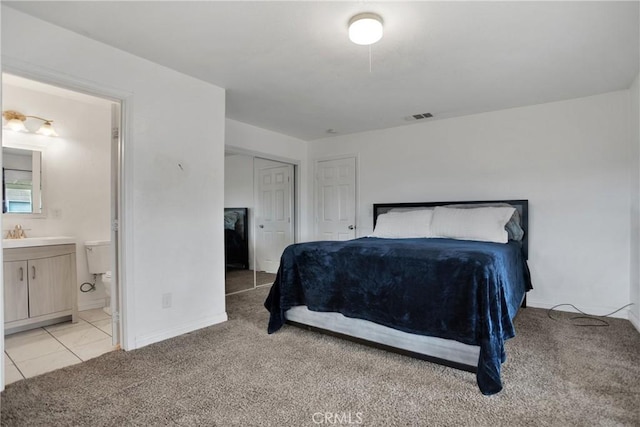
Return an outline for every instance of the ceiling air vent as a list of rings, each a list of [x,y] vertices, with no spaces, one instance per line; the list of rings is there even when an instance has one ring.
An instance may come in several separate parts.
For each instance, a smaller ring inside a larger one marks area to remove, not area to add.
[[[416,120],[424,119],[426,118],[430,118],[434,116],[430,113],[424,113],[422,114],[415,114],[411,116]]]

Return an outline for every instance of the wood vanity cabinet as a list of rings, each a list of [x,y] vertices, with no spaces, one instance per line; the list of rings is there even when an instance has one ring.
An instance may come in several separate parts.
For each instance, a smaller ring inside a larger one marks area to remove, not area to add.
[[[5,332],[14,332],[66,320],[71,316],[72,320],[76,321],[77,307],[77,295],[75,290],[76,276],[76,244],[41,246],[3,249],[4,262],[3,267],[4,293]]]

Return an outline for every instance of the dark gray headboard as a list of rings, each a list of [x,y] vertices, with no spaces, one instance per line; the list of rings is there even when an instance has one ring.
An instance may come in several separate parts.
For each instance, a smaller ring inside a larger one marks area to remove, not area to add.
[[[394,208],[430,207],[457,204],[473,204],[496,203],[507,203],[513,206],[519,211],[521,219],[521,226],[524,231],[524,236],[522,242],[523,252],[526,260],[528,257],[528,200],[490,200],[488,201],[457,201],[435,202],[394,203],[378,203],[373,205],[373,221],[374,229],[379,215],[385,213]]]

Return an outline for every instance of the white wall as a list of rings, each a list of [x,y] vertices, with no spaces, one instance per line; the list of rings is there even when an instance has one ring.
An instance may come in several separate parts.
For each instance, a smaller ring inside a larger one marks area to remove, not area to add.
[[[15,214],[3,216],[3,235],[17,224],[22,225],[29,237],[56,236],[71,236],[76,238],[77,250],[77,274],[78,282],[75,287],[78,297],[79,310],[102,307],[105,302],[104,286],[99,280],[95,291],[84,293],[78,288],[81,283],[93,281],[93,276],[89,274],[83,242],[90,240],[110,240],[110,143],[111,113],[109,101],[96,101],[89,103],[15,86],[3,84],[2,108],[53,119],[59,138],[50,138],[32,134],[21,134],[10,131],[3,131],[3,143],[14,144],[29,143],[28,139],[38,139],[42,144],[42,164],[43,216],[39,218]]]
[[[631,220],[630,275],[631,279],[630,284],[630,301],[635,305],[631,306],[629,319],[640,332],[640,110],[639,106],[640,90],[640,73],[634,81],[630,89],[630,130],[631,148],[630,163],[632,164],[631,173]]]
[[[296,196],[297,200],[296,225],[296,241],[303,241],[309,239],[308,206],[313,197],[309,193],[307,178],[309,165],[307,158],[308,145],[305,141],[275,132],[230,119],[226,119],[226,132],[225,143],[228,150],[253,155],[296,165]]]
[[[125,211],[123,227],[125,267],[123,272],[126,285],[124,314],[126,325],[124,348],[132,349],[226,320],[224,293],[224,239],[223,235],[225,94],[222,89],[28,16],[2,5],[2,65],[15,73],[18,68],[29,74],[47,75],[50,80],[65,81],[74,86],[98,87],[100,92],[128,94],[125,104]],[[172,294],[172,306],[163,310],[162,301],[165,293]],[[178,120],[176,113],[189,112]]]
[[[630,145],[628,135],[628,90],[581,99],[506,110],[314,141],[309,144],[309,159],[342,154],[359,154],[359,207],[357,219],[360,237],[372,231],[372,203],[379,202],[442,201],[455,200],[530,199],[530,222],[529,259],[534,289],[527,298],[531,306],[548,307],[561,303],[572,303],[585,310],[602,313],[629,303],[629,282],[630,208],[629,201]],[[313,188],[310,174],[308,185]]]

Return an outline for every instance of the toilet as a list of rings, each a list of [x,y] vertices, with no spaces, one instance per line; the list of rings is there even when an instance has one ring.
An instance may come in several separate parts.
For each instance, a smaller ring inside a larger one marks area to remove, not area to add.
[[[111,306],[110,302],[111,292],[111,264],[111,241],[86,241],[85,246],[89,273],[95,275],[96,283],[100,280],[104,284],[107,300],[103,310],[108,314],[111,315]]]

